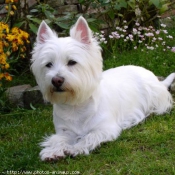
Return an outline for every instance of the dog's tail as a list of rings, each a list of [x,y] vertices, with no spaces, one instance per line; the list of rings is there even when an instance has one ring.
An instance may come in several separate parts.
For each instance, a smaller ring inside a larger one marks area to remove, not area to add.
[[[169,89],[170,89],[171,85],[175,79],[175,73],[171,73],[167,78],[162,81],[163,84]]]

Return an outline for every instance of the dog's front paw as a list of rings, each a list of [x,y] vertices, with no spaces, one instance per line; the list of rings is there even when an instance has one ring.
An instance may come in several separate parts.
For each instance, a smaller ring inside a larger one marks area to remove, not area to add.
[[[74,157],[78,155],[84,154],[87,155],[89,154],[89,151],[87,147],[79,147],[75,146],[70,149],[66,149],[68,150],[64,153],[67,155]]]
[[[56,161],[61,159],[65,157],[66,156],[63,150],[64,149],[59,149],[48,147],[44,148],[40,153],[40,156],[42,161]]]
[[[67,143],[69,140],[69,138],[64,136],[65,135],[60,135],[54,134],[49,137],[45,137],[47,138],[43,141],[45,142],[40,143],[41,147],[43,147],[42,151],[40,153],[41,160],[46,161],[55,161],[59,160],[63,158],[67,155],[69,151],[67,151],[72,149],[72,146]]]

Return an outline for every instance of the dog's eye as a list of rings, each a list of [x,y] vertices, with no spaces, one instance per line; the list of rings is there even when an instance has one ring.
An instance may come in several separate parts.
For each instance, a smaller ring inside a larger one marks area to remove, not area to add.
[[[48,68],[50,68],[54,65],[50,62],[46,64],[47,69]]]
[[[72,66],[76,64],[77,62],[73,60],[69,60],[67,65],[70,66]]]

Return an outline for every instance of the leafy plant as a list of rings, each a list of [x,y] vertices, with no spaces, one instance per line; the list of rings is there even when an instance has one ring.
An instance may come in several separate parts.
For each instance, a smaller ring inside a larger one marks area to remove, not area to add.
[[[46,23],[55,30],[64,34],[65,35],[67,35],[71,26],[75,23],[79,16],[83,14],[76,12],[64,12],[62,16],[60,16],[58,15],[58,11],[56,10],[48,4],[46,3],[42,3],[38,1],[36,5],[29,9],[27,5],[25,5],[23,6],[27,8],[23,8],[19,7],[21,12],[18,13],[18,17],[14,25],[18,27],[23,27],[31,36],[36,34],[40,23],[41,23],[42,20],[45,20]],[[90,16],[85,15],[88,22],[92,28],[92,29],[96,30],[97,27],[99,23],[99,19],[97,22],[97,19],[89,17]]]
[[[29,34],[26,32],[16,27],[13,27],[11,28],[8,23],[9,23],[10,15],[13,16],[16,10],[16,7],[13,1],[14,0],[10,0],[12,1],[9,1],[7,6],[5,7],[8,12],[6,17],[5,18],[1,18],[0,23],[0,98],[1,96],[0,105],[1,107],[5,105],[4,97],[4,93],[6,89],[7,83],[7,82],[12,81],[12,75],[11,75],[9,70],[10,70],[13,64],[19,60],[19,58],[24,58],[25,56],[26,48],[26,44],[29,43],[28,37],[29,39]]]
[[[42,20],[45,20],[50,26],[55,27],[56,27],[58,31],[67,30],[69,29],[72,24],[72,22],[70,22],[74,19],[74,15],[70,13],[65,14],[63,17],[55,17],[57,16],[57,12],[50,6],[48,4],[42,3],[37,4],[34,8],[30,10],[30,15],[27,15],[27,22],[29,22],[29,26],[32,32],[36,34],[38,28],[38,24],[40,24]]]
[[[150,50],[164,51],[170,51],[170,50],[174,51],[173,46],[174,45],[169,45],[168,41],[173,40],[173,36],[169,34],[165,24],[160,24],[160,28],[156,29],[152,26],[147,27],[141,26],[141,24],[137,22],[133,26],[132,30],[129,31],[127,30],[129,26],[127,25],[127,21],[123,21],[122,25],[120,27],[118,26],[108,35],[106,37],[104,31],[101,31],[101,33],[95,33],[95,35],[96,39],[100,42],[102,46],[104,51],[105,51],[111,55],[115,55],[116,52],[122,52],[133,49],[137,50],[138,49],[142,51],[142,52],[146,52]]]
[[[89,1],[91,0],[79,0],[79,4],[80,3],[85,6],[84,11],[83,9],[82,13],[85,14],[89,11],[93,12],[88,14],[91,16],[94,15],[97,19],[101,19],[107,23],[109,29],[109,27],[113,29],[117,26],[120,26],[125,19],[128,23],[129,29],[131,29],[136,21],[140,23],[141,25],[146,26],[153,25],[156,21],[158,14],[165,12],[168,8],[171,3],[167,0],[143,0],[139,1],[131,0],[95,0]],[[96,13],[92,14],[95,9]]]

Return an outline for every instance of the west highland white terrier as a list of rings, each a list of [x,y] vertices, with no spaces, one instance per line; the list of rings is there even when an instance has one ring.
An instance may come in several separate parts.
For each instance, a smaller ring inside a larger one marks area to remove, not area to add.
[[[94,37],[86,21],[83,17],[79,17],[76,23],[70,30],[70,37],[57,37],[56,33],[52,31],[44,21],[40,24],[35,45],[32,53],[33,55],[31,68],[45,100],[50,101],[53,105],[53,120],[56,133],[46,138],[41,145],[43,148],[40,154],[42,160],[56,160],[64,157],[67,155],[75,156],[79,154],[88,154],[103,142],[115,140],[120,134],[122,130],[133,126],[144,120],[150,113],[162,114],[168,111],[172,108],[173,100],[171,95],[167,89],[171,84],[175,78],[175,73],[170,74],[164,81],[159,81],[157,77],[150,71],[138,66],[123,66],[115,68],[102,72],[102,62],[101,49]]]

